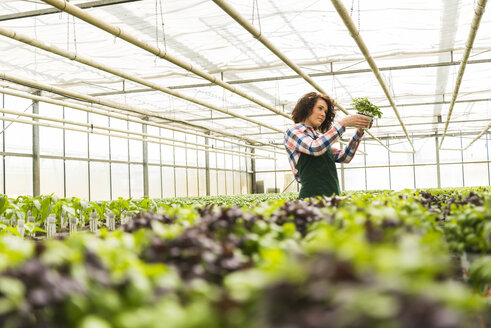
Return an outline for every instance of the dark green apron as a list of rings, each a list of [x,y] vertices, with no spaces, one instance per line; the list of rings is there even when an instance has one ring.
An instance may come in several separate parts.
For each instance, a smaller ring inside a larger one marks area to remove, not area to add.
[[[338,195],[340,194],[340,190],[333,152],[330,146],[327,152],[320,156],[314,156],[303,153],[302,152],[296,167],[300,178],[301,187],[299,195],[299,198],[303,198],[317,196],[332,196],[333,194]]]

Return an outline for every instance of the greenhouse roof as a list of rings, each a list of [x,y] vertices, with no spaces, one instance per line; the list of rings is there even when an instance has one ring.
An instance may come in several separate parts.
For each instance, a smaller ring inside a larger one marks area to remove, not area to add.
[[[351,113],[351,98],[367,97],[385,112],[371,130],[372,136],[407,138],[400,150],[412,150],[408,137],[425,135],[461,133],[475,135],[488,130],[491,119],[491,18],[489,11],[482,14],[486,1],[454,0],[356,1],[284,0],[280,1],[198,0],[74,0],[67,3],[63,0],[2,0],[0,4],[0,92],[13,89],[31,92],[41,90],[42,96],[60,100],[94,103],[98,98],[102,105],[128,110],[166,124],[192,125],[190,129],[210,129],[216,133],[227,131],[235,136],[270,143],[282,143],[282,133],[292,122],[288,117],[300,96],[316,89],[332,96],[341,107]],[[359,35],[380,74],[380,82],[353,36]],[[465,66],[461,60],[466,57],[466,44],[469,51]],[[474,41],[471,32],[476,32]]]

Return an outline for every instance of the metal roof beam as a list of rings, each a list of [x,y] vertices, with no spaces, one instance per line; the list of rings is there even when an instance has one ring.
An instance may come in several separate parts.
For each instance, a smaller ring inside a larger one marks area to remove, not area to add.
[[[91,58],[85,57],[75,52],[71,52],[55,46],[47,44],[38,40],[2,27],[0,27],[0,34],[24,43],[29,45],[83,64],[94,68],[120,77],[151,88],[157,91],[160,91],[175,97],[180,98],[198,105],[241,119],[260,126],[280,132],[282,131],[271,126],[235,113],[231,112],[227,109],[223,109],[195,98],[190,97],[134,75],[126,72],[95,61]]]
[[[218,78],[192,65],[169,54],[167,51],[143,41],[118,27],[107,23],[100,19],[83,11],[83,10],[71,4],[64,0],[41,0],[88,23],[99,28],[140,48],[174,64],[217,85],[230,91],[260,106],[288,119],[288,115],[261,101],[250,96],[238,89]]]
[[[484,13],[487,0],[479,0],[476,5],[475,12],[471,26],[466,44],[466,48],[459,69],[455,84],[452,100],[450,105],[444,130],[440,143],[439,148],[441,149],[450,120],[454,106],[456,100],[458,95],[460,86],[462,81],[468,59],[473,46],[474,41],[480,24],[483,13]]]

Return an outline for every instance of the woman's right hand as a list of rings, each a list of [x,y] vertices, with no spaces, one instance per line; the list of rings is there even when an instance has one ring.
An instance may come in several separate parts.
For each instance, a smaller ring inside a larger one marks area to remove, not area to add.
[[[358,115],[348,115],[338,122],[344,125],[342,126],[349,127],[364,128],[368,128],[370,124],[370,119],[364,116]]]

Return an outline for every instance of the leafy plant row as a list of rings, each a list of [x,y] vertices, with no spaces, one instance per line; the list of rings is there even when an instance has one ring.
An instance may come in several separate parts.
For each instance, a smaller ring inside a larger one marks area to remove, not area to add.
[[[487,223],[491,219],[489,193],[483,189],[462,189],[440,194],[419,191],[355,193],[341,197],[303,200],[274,199],[251,206],[220,206],[201,203],[194,206],[161,206],[157,213],[139,212],[118,231],[101,230],[99,236],[87,233],[77,233],[63,240],[31,241],[6,234],[0,237],[0,327],[163,327],[323,327],[473,327],[477,325],[477,316],[491,312],[477,292],[491,283],[491,264],[489,243],[480,245],[481,257],[469,268],[469,280],[476,292],[461,280],[460,264],[452,261],[452,241],[446,225],[461,221],[460,216],[468,212],[477,213],[474,219]]]

